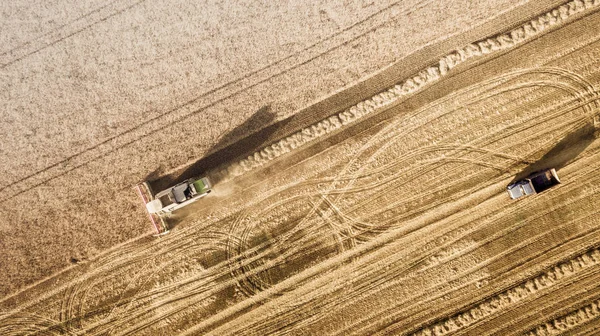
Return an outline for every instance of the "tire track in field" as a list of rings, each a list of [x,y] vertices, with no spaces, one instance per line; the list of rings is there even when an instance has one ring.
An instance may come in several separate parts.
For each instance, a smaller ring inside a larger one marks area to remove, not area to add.
[[[246,253],[256,246],[250,242],[253,233],[258,234],[263,231],[263,225],[265,234],[273,235],[263,243],[258,245],[261,251],[264,247],[267,254],[280,254],[288,257],[288,263],[299,257],[285,251],[294,245],[302,246],[303,239],[293,239],[300,234],[307,236],[319,236],[321,240],[327,242],[323,235],[332,235],[334,244],[323,243],[317,246],[316,250],[304,248],[301,256],[322,251],[336,251],[340,253],[345,250],[344,240],[337,236],[337,232],[330,230],[331,223],[324,219],[314,207],[306,205],[312,204],[313,193],[306,195],[298,195],[282,199],[278,202],[263,201],[268,204],[259,212],[248,214],[243,214],[236,219],[236,224],[244,222],[244,225],[234,225],[230,231],[230,235],[241,237],[240,241],[229,245],[228,252],[228,258],[245,258],[254,256],[254,252]],[[246,289],[245,293],[250,296],[269,287],[274,282],[269,280],[264,281],[259,278],[252,278],[243,276],[244,282],[238,285]],[[249,267],[257,263],[252,263],[244,267],[238,267],[238,263],[232,270],[232,274],[237,278],[252,270]],[[272,220],[278,223],[274,224],[269,220],[263,220],[273,213],[282,213],[286,214]]]
[[[364,162],[366,162],[373,161],[377,154],[376,152],[375,154],[371,156],[367,159],[358,159]],[[557,112],[552,115],[548,116],[549,117],[545,120],[550,120],[560,114],[562,114],[559,109],[559,112]],[[395,141],[393,138],[391,139],[388,138],[385,147],[387,147],[394,143]],[[383,184],[388,183],[393,179],[385,179],[380,183]],[[404,132],[407,134],[414,131],[416,129],[411,129]],[[484,157],[480,157],[476,160],[483,161]],[[389,167],[383,167],[383,169],[388,169],[391,167],[387,166]],[[398,165],[403,163],[403,160],[400,160],[400,162]],[[400,136],[397,136],[396,139],[401,139]],[[527,126],[521,129],[526,129],[529,126]],[[490,141],[486,141],[487,144],[491,143]],[[451,153],[449,156],[453,157],[451,156],[455,153]],[[395,161],[391,165],[395,165]],[[514,131],[519,131],[520,129],[518,129]],[[390,205],[390,207],[391,207],[396,205]],[[423,195],[418,195],[419,197]],[[493,141],[497,141],[497,138],[496,140]]]
[[[420,124],[417,128],[413,128],[406,131],[399,135],[395,135],[393,136],[397,139],[401,139],[401,135],[402,136],[415,131],[418,128],[424,126]],[[512,132],[515,133],[519,132],[527,128],[518,128],[513,130]],[[388,147],[394,143],[394,141],[387,141],[385,146]],[[368,158],[368,160],[372,160],[372,157],[376,157],[378,153],[375,153],[375,154]],[[515,128],[510,125],[505,128]],[[388,167],[383,167],[383,169],[390,168]],[[386,140],[390,140],[389,136]],[[548,121],[548,118],[543,119]],[[495,139],[493,142],[498,140],[499,139]],[[393,164],[390,165],[393,166]],[[382,151],[384,150],[379,150]]]
[[[294,240],[293,238],[300,233],[304,236],[310,237],[317,236],[322,239],[321,229],[325,229],[327,233],[329,228],[329,223],[321,218],[313,207],[306,209],[302,209],[298,218],[292,220],[293,228],[286,229],[283,234],[276,235],[276,239],[271,239],[267,242],[269,249],[265,253],[271,253],[270,250],[276,250],[287,259],[296,255],[290,252],[301,249],[303,254],[311,253],[316,251],[331,248],[340,251],[344,250],[343,242],[338,239],[334,239],[334,243],[330,244],[319,244],[314,251],[309,248],[302,245],[302,242],[307,238],[302,238]],[[253,215],[251,218],[255,218],[254,222],[251,221],[242,228],[243,232],[241,242],[241,246],[248,245],[243,243],[248,241],[250,230],[258,225],[256,221],[274,211],[277,207],[288,206],[290,202],[298,201],[302,204],[311,204],[311,200],[312,194],[308,196],[294,196],[291,198],[285,199],[280,202],[267,207],[262,211]],[[248,249],[239,249],[229,256],[234,257],[240,256],[243,258],[253,254],[247,254]],[[292,245],[297,245],[293,251],[285,251]],[[261,249],[266,246],[262,244],[257,246]],[[309,211],[309,214],[304,214],[305,211]],[[333,234],[335,238],[335,232],[328,234]],[[251,217],[246,217],[245,221]],[[291,221],[287,221],[288,226]]]
[[[405,133],[409,133],[415,130],[417,128],[415,128],[405,131]],[[391,124],[389,128],[394,128],[398,126],[395,124],[392,125]],[[549,119],[553,117],[551,114],[547,119]],[[357,189],[361,190],[363,189],[365,189],[361,187]],[[379,139],[375,139],[371,142],[373,142]],[[516,73],[518,74],[522,73],[521,71],[519,72]],[[512,77],[512,74],[508,76],[508,77]],[[382,184],[386,182],[385,180]],[[575,92],[576,94],[576,91],[572,91]],[[380,134],[383,133],[382,131]],[[424,122],[423,124],[425,124]],[[375,136],[374,138],[376,138]],[[343,175],[342,173],[341,175]],[[277,192],[279,192],[278,190]],[[589,89],[589,86],[588,87]]]
[[[545,71],[548,72],[553,72],[565,75],[568,77],[569,76],[576,78],[575,84],[576,82],[581,80],[578,79],[582,76],[580,76],[571,72],[564,71],[560,69],[556,69],[549,71]],[[596,96],[592,86],[587,82],[583,81],[583,87],[587,93],[593,95],[591,96]],[[512,77],[512,75],[519,75],[522,70],[509,75],[508,77]],[[598,103],[594,100],[593,99],[590,103],[595,105],[596,107]],[[542,72],[545,69],[541,69]],[[527,72],[527,69],[523,71]],[[495,79],[491,80],[495,82]],[[534,70],[533,72],[537,71],[538,70]],[[506,77],[508,76],[503,76]]]
[[[534,73],[539,71],[549,73],[554,73],[561,74],[568,78],[573,76],[575,84],[581,84],[583,89],[589,94],[595,95],[593,88],[589,82],[582,80],[580,76],[575,73],[567,71],[562,69],[554,68],[546,68],[549,70],[539,69],[531,69],[519,70],[512,73],[508,75],[503,75],[503,80],[517,76],[524,72]],[[453,93],[440,101],[446,101],[451,99],[458,94],[461,94],[465,92],[471,91],[477,88],[473,86],[468,90],[463,90],[463,92]],[[377,138],[365,145],[365,147],[372,144],[376,140],[380,140],[378,137],[374,137]],[[439,100],[435,102],[437,103],[428,105],[429,107],[439,104]],[[485,82],[494,82],[499,79],[496,78]],[[386,138],[381,138],[382,142]],[[387,132],[390,134],[393,134],[393,132]],[[392,126],[387,128],[388,131]],[[380,134],[385,132],[381,131]]]
[[[35,301],[20,306],[21,310],[49,298],[54,295],[68,289],[78,282],[83,281],[90,277],[119,268],[126,267],[139,262],[154,258],[158,255],[160,255],[176,249],[186,248],[189,242],[194,242],[195,237],[181,238],[177,231],[169,238],[163,237],[163,242],[156,241],[149,246],[140,247],[132,244],[126,245],[120,249],[111,251],[106,254],[101,255],[93,261],[100,265],[89,272],[82,278],[62,286],[60,288],[53,290],[45,296]],[[172,241],[175,243],[165,243],[164,240]],[[18,309],[12,311],[12,313],[18,312]],[[63,301],[63,305],[68,302]]]
[[[122,245],[119,250],[115,249],[108,251],[92,261],[103,266],[91,270],[82,277],[88,277],[100,273],[105,270],[108,270],[114,267],[118,268],[133,263],[129,260],[126,260],[123,254],[126,254],[130,257],[134,257],[137,255],[143,255],[149,251],[159,249],[164,247],[157,243],[150,244],[152,245],[142,247],[131,244]],[[10,311],[6,312],[5,315],[12,315],[29,308],[44,301],[48,300],[66,290],[76,282],[80,280],[74,280],[72,281],[49,290],[29,301],[21,304]],[[9,298],[4,298],[5,300]]]
[[[312,308],[306,308],[309,309],[310,311],[314,311],[315,309],[315,307],[310,307]],[[254,331],[256,332],[254,333],[260,333],[260,331],[257,331],[260,330],[265,331],[261,329],[259,329]],[[348,300],[349,299],[348,297],[344,297],[344,300]],[[320,299],[319,302],[321,302]],[[244,329],[247,330],[249,329]],[[340,303],[342,303],[341,301]],[[337,305],[336,306],[337,308]]]
[[[575,175],[571,176],[574,177],[575,177]],[[519,206],[517,205],[516,205],[517,207]],[[509,224],[508,222],[507,225]],[[385,315],[385,314],[384,313],[384,315]]]
[[[127,300],[128,304],[122,310],[120,314],[110,315],[105,319],[110,320],[118,320],[135,311],[131,305],[134,301],[151,298],[154,300],[164,297],[168,297],[174,291],[182,293],[191,293],[199,287],[198,282],[202,283],[201,287],[205,289],[215,285],[216,277],[210,273],[207,269],[202,268],[199,272],[192,270],[191,274],[182,279],[166,285],[159,284],[154,286],[150,290],[140,293],[142,289],[138,289],[133,297]],[[187,247],[177,255],[181,255],[181,259],[185,258],[189,258],[195,255],[199,255],[200,252],[204,253],[212,251],[225,252],[227,235],[219,232],[203,233],[203,237],[197,237],[200,240],[194,248]],[[179,259],[170,258],[160,266],[159,271],[165,272],[164,267]],[[214,239],[214,243],[210,244],[205,243]],[[107,333],[111,335],[113,329],[109,329]],[[159,305],[153,309],[160,309]],[[192,285],[192,288],[186,288]],[[201,241],[204,237],[205,241]],[[166,272],[169,274],[173,272]]]
[[[405,130],[403,129],[402,133],[398,134],[392,134],[396,132],[388,132],[389,130],[394,129],[402,129],[395,124],[390,125],[390,126],[379,133],[379,136],[384,135],[382,140],[388,140],[392,137],[399,138],[400,136],[404,136],[429,123],[434,121],[432,120],[426,120],[419,124],[415,127]],[[391,142],[387,142],[387,143],[380,147],[375,153],[370,156],[368,160],[372,157],[377,156],[379,152],[385,151],[391,144]],[[373,139],[372,143],[373,142],[381,139]],[[372,145],[369,142],[365,147]],[[351,162],[348,166],[352,165],[355,162]],[[512,132],[515,133],[520,130],[519,129]],[[360,151],[362,152],[366,152],[366,147],[365,150]],[[363,159],[360,159],[364,162],[367,160]],[[437,119],[442,116],[437,116],[436,119]],[[348,183],[347,185],[352,185],[352,183]],[[417,115],[421,113],[416,113]],[[343,173],[340,175],[344,175]]]
[[[383,183],[385,183],[384,181]],[[387,181],[386,180],[386,182],[387,182]]]
[[[372,287],[375,288],[379,288],[382,284],[387,283],[388,283],[393,279],[397,278],[398,274],[396,271],[389,271],[385,273],[389,275],[389,279],[384,279],[379,283],[374,284]],[[339,309],[345,305],[343,304],[350,300],[351,298],[347,296],[344,296],[343,300],[345,301],[343,302],[336,302],[332,305]],[[402,278],[397,281],[403,281],[404,278]],[[309,309],[314,310],[314,307],[310,308],[306,308]],[[323,300],[319,300],[320,303]],[[294,312],[290,312],[291,315]],[[385,314],[381,315],[385,317]],[[330,308],[324,308],[327,309],[332,309]],[[467,250],[465,253],[468,252]],[[462,250],[461,253],[463,252]],[[350,284],[345,284],[348,285]]]
[[[217,323],[211,319],[211,320],[201,324],[201,325],[195,328],[192,328],[189,332],[195,331],[194,332],[201,330],[203,330],[206,326],[207,325],[211,325],[215,323]],[[222,316],[219,318],[223,318]],[[204,326],[204,327],[201,326],[205,325]],[[326,267],[325,265],[324,267]]]
[[[235,286],[239,279],[232,279],[221,282],[218,286],[183,295],[174,295],[167,299],[154,303],[155,307],[163,306],[169,303],[175,303],[183,301],[182,303],[171,308],[165,308],[163,313],[157,316],[152,320],[143,319],[140,323],[135,321],[144,317],[143,312],[136,313],[132,317],[130,313],[127,317],[128,319],[124,321],[123,320],[117,321],[122,325],[128,326],[127,330],[121,332],[126,334],[140,330],[149,326],[158,321],[183,311],[196,304],[212,293],[217,292],[223,289],[231,286]],[[278,263],[286,262],[284,258],[279,257],[275,260],[273,260],[267,265],[255,270],[257,273],[269,268]],[[99,335],[104,333],[106,329],[105,327],[98,330],[92,330],[91,335]],[[113,328],[116,321],[105,321],[104,325],[112,324]],[[306,246],[309,248],[312,246]]]
[[[190,281],[186,278],[182,280],[169,284],[156,286],[143,290],[144,285],[152,285],[148,283],[152,275],[155,279],[160,272],[175,261],[186,258],[190,258],[200,253],[215,250],[219,250],[224,251],[225,246],[224,242],[225,238],[222,234],[218,234],[205,233],[203,237],[196,237],[196,241],[194,245],[187,245],[179,251],[169,255],[167,259],[142,273],[138,274],[136,278],[146,277],[147,279],[137,286],[135,292],[126,297],[119,296],[114,304],[108,303],[95,308],[95,312],[108,311],[109,315],[98,322],[92,324],[96,326],[104,320],[117,321],[125,315],[136,312],[131,306],[134,301],[141,300],[156,299],[162,296],[168,296],[175,290],[182,292],[186,291],[185,285],[197,285]],[[79,312],[79,316],[70,316],[71,320],[94,313],[94,311],[84,311],[83,307],[86,298],[90,295],[87,293],[78,299]],[[203,271],[200,275],[196,276],[194,280],[197,281],[205,280],[207,271]],[[109,280],[101,277],[102,278],[93,279],[95,283]],[[142,310],[151,311],[157,307],[142,307]],[[212,283],[212,278],[208,278],[204,283],[208,284]],[[86,330],[85,326],[80,325],[78,330]],[[212,239],[216,239],[216,242],[211,244],[207,243]],[[94,284],[89,284],[86,289],[88,289]]]
[[[383,142],[388,139],[386,138],[395,134],[394,128],[400,128],[400,123],[394,123],[394,125],[387,127],[385,131],[380,132],[364,145],[362,151],[364,152],[366,147],[367,148],[371,146],[375,146],[375,142],[378,141]],[[309,183],[322,183],[334,181],[335,179],[328,178],[330,179],[322,179],[318,181],[309,181],[297,183],[295,184],[298,185]],[[348,179],[348,176],[352,175],[346,175],[338,174],[337,179],[342,180]],[[275,194],[287,188],[286,186],[275,189],[271,194]],[[437,100],[436,103],[427,106],[433,106],[438,105]],[[452,99],[452,98],[448,99],[443,99],[444,101]],[[362,177],[364,175],[357,175],[358,177]],[[471,89],[475,90],[475,86]],[[390,128],[392,129],[390,132]],[[408,115],[411,116],[411,114]]]
[[[396,217],[389,220],[391,222],[396,221],[397,223],[400,219],[397,217]],[[468,176],[464,178],[464,180],[468,180],[472,179],[472,176]],[[436,202],[436,204],[428,206],[428,207],[432,207],[438,204]],[[365,217],[369,217],[371,215],[369,214],[370,215],[365,215]],[[442,186],[441,188],[446,188],[446,186]],[[359,228],[362,229],[361,231],[364,231],[364,228]],[[369,186],[365,186],[365,188],[369,188]],[[271,211],[269,208],[269,210],[265,212],[269,212]],[[386,183],[390,181],[388,181],[383,182]],[[418,195],[414,197],[421,196],[419,195]],[[359,221],[362,219],[358,219]],[[398,188],[393,188],[396,189]],[[261,216],[256,216],[259,217]],[[364,232],[360,232],[362,233]]]
[[[188,242],[184,241],[180,241],[176,244],[168,246],[161,245],[157,242],[153,243],[153,246],[140,249],[130,245],[128,252],[126,246],[124,250],[115,251],[96,260],[95,263],[99,265],[92,270],[83,277],[70,283],[66,290],[69,293],[63,301],[62,306],[61,321],[69,321],[73,315],[73,301],[75,293],[81,292],[82,286],[87,285],[89,288],[95,282],[102,281],[94,279],[105,277],[108,272],[112,276],[124,274],[128,269],[128,267],[135,267],[140,263],[147,263],[154,264],[157,257],[163,254],[181,249],[185,249],[189,247]],[[89,280],[94,282],[88,285]],[[114,272],[119,269],[119,273]],[[156,248],[154,251],[152,247]]]
[[[441,167],[444,162],[453,161],[457,159],[450,157],[451,158],[446,157],[447,158],[443,158],[431,160],[428,162],[434,163],[437,161],[443,162],[440,164],[436,167]],[[477,157],[473,163],[477,163],[485,160],[490,158],[485,156]],[[441,191],[445,188],[443,187],[433,187],[430,192],[430,194]],[[559,126],[564,126],[575,125],[574,129],[582,123],[580,122],[574,124],[570,121]],[[506,171],[510,166],[497,166],[491,167],[502,171]],[[402,201],[389,204],[388,208],[393,208],[398,206],[404,202]],[[417,195],[410,199],[406,199],[405,202],[413,201],[417,199],[422,198],[423,195]],[[397,178],[398,177],[392,176],[392,177],[379,182],[388,183]],[[460,170],[459,169],[462,167],[456,167],[449,172]],[[533,138],[541,137],[544,134],[536,134]],[[420,174],[419,172],[412,174],[416,176],[422,175],[422,170]],[[560,129],[560,127],[555,126],[553,130]],[[473,177],[473,175],[469,175],[467,179]],[[465,191],[464,193],[468,194],[471,191]],[[398,188],[396,187],[391,190],[398,190]],[[368,202],[372,202],[370,199]]]
[[[411,296],[407,298],[402,298],[394,307],[388,307],[388,312],[394,308],[402,307],[401,311],[406,311],[410,309],[417,309],[429,303],[422,301],[425,299],[431,299],[426,301],[432,301],[439,298],[447,293],[460,290],[476,282],[481,282],[483,278],[476,278],[469,281],[459,288],[453,288],[434,297],[429,298],[430,293],[420,293],[417,297]],[[356,301],[368,295],[367,291],[380,290],[382,286],[386,288],[393,286],[401,286],[400,281],[407,282],[412,280],[415,281],[428,269],[434,267],[429,267],[427,269],[411,271],[410,269],[406,271],[409,275],[390,277],[389,281],[378,283],[368,283],[368,287],[362,289],[366,292],[361,292],[355,289]],[[375,329],[368,323],[379,323],[378,316],[390,319],[390,315],[371,314],[367,320],[354,321],[356,322],[335,334],[373,334]],[[470,279],[468,274],[475,274],[482,267],[478,266],[476,269],[472,269],[462,273],[458,276],[449,278],[447,283],[451,283],[461,280]],[[459,250],[457,255],[452,255],[452,257],[442,262],[448,264],[453,261],[466,254],[476,246],[470,246],[465,250]],[[445,283],[433,283],[430,289],[432,290],[441,288]],[[343,306],[348,306],[343,301],[335,304],[336,309],[343,309]],[[511,247],[511,250],[503,254],[514,252],[523,246]],[[492,259],[486,261],[486,263],[490,263],[503,256],[499,255]],[[316,314],[314,316],[316,320],[321,320],[321,317]],[[346,296],[344,300],[351,300],[351,297]],[[544,233],[536,238],[540,238],[548,233]],[[360,330],[361,327],[368,330]],[[318,308],[322,310],[328,308]],[[311,321],[306,321],[307,325]],[[399,312],[393,311],[397,314]],[[399,331],[397,329],[394,333]]]
[[[141,269],[134,278],[129,280],[114,304],[104,304],[96,309],[96,311],[102,311],[112,305],[109,315],[106,319],[118,319],[118,317],[112,317],[112,313],[116,308],[124,305],[128,305],[135,300],[162,294],[169,294],[169,289],[173,290],[175,289],[182,290],[183,283],[178,283],[149,291],[140,296],[140,293],[148,283],[152,276],[156,277],[164,269],[180,260],[208,251],[221,249],[225,246],[223,245],[224,237],[206,232],[199,236],[195,236],[195,241],[189,243],[185,243],[178,247],[173,245],[168,252],[168,258],[158,259],[163,253],[157,253],[142,260],[137,260],[137,262],[149,262],[146,267],[138,266],[132,263],[131,267]],[[130,269],[125,269],[115,274],[114,268],[108,268],[105,273],[92,278],[88,278],[83,281],[78,282],[68,293],[67,297],[63,300],[63,311],[61,321],[70,327],[81,329],[85,328],[82,324],[72,325],[73,322],[80,323],[82,318],[90,313],[85,311],[86,298],[90,297],[90,292],[96,284],[103,283],[126,273],[130,272]],[[134,294],[127,297],[123,297],[132,284],[138,285],[134,288]],[[146,278],[139,284],[136,282],[142,278]],[[121,315],[129,311],[126,309]]]
[[[435,121],[444,116],[446,116],[455,111],[444,112],[440,115],[436,115],[434,119],[429,119],[423,120],[421,114],[434,106],[436,106],[455,98],[455,96],[471,91],[473,89],[453,95],[448,99],[427,106],[421,109],[412,115],[408,115],[405,119],[418,117],[424,121],[409,129],[405,129],[401,128],[399,124],[394,123],[381,132],[385,137],[382,141],[393,137],[397,138],[401,136],[405,136],[426,125]],[[506,89],[502,92],[492,92],[483,97],[471,100],[467,103],[470,104],[497,96],[498,94],[505,93],[509,91],[521,89],[529,86],[533,87],[538,86],[542,86],[546,83],[563,89],[567,92],[571,92],[576,98],[582,94],[576,87],[569,86],[567,83],[548,81],[544,82],[524,84],[520,87],[514,87]],[[517,71],[489,81],[489,84],[502,80],[511,79],[526,74],[534,74],[539,71],[544,72],[547,70],[531,69]],[[590,104],[596,103],[597,94],[591,93],[589,100],[582,100],[583,106]],[[392,144],[388,142],[378,149],[379,153],[385,150]],[[394,129],[401,129],[401,133],[393,132]],[[559,80],[563,78],[558,77],[554,80]],[[516,134],[517,129],[512,132]],[[547,118],[542,120],[549,120]]]
[[[588,172],[582,172],[582,173],[578,175],[582,175],[579,177],[582,178],[581,176],[585,176],[586,173],[590,173]],[[553,195],[552,198],[556,198],[561,196],[560,195]],[[597,168],[592,168],[594,169],[588,169],[593,171],[596,170],[597,170]],[[390,316],[383,313],[382,313],[383,315],[381,316]],[[565,188],[563,187],[560,188],[563,190],[565,190]],[[567,185],[574,184],[572,183],[568,183]],[[510,223],[505,224],[508,226],[509,226]],[[574,200],[573,202],[569,202],[571,203],[575,202]],[[597,154],[594,155],[597,156]],[[573,177],[575,177],[574,175]],[[561,204],[560,206],[562,206]],[[554,210],[556,210],[555,208]],[[529,223],[528,225],[530,225]]]
[[[26,313],[21,313],[21,314],[8,317],[9,318],[0,317],[2,323],[0,326],[0,334],[7,336],[40,335],[40,333],[43,335],[77,335],[68,330],[58,326],[56,321],[50,319],[39,315]]]
[[[388,271],[389,276],[390,280],[382,280],[381,283],[374,283],[376,284],[369,283],[370,287],[375,288],[379,288],[382,284],[386,284],[393,280],[401,282],[401,281],[405,281],[405,277],[398,278],[398,273],[395,271]],[[331,305],[335,306],[337,310],[341,309],[349,301],[353,298],[346,295],[341,302],[336,302]],[[306,310],[316,311],[315,307],[310,307]],[[342,334],[346,333],[349,330],[341,331]],[[418,276],[418,274],[413,274],[413,277]],[[382,317],[387,315],[383,315],[375,314]],[[319,303],[323,302],[319,299]],[[302,321],[306,321],[305,317]],[[325,309],[332,309],[330,308],[322,308]],[[460,250],[461,254],[464,252]],[[316,316],[319,313],[315,313]],[[359,321],[357,324],[361,324]],[[362,294],[361,292],[357,294]],[[348,286],[348,284],[345,285]],[[309,323],[309,321],[306,322]]]
[[[418,193],[408,198],[404,198],[394,202],[387,202],[386,208],[377,208],[383,211],[399,207],[405,204],[409,204],[414,201],[419,200],[428,195],[434,195],[447,189],[447,185],[441,185],[433,183],[430,187],[426,182],[425,184],[419,185],[428,190],[427,194]],[[446,179],[454,181],[457,184],[471,180],[476,176],[480,174],[480,172],[464,176],[463,165],[450,169],[445,172]],[[456,159],[446,157],[423,162],[422,163],[440,163],[431,168],[427,168],[426,171],[431,171],[436,168],[440,168],[446,164]],[[361,211],[361,207],[377,202],[377,200],[368,199],[352,207],[348,212]],[[549,130],[550,132],[565,126],[578,125],[582,123],[569,121],[561,125],[560,124]],[[388,178],[379,181],[383,186],[400,178],[398,175],[393,175]],[[400,186],[396,185],[389,187],[390,192],[397,190],[409,183],[410,178],[408,176]],[[415,168],[409,167],[417,171],[410,176],[419,176],[423,175],[424,166],[419,166]],[[472,193],[477,187],[464,190],[460,194],[455,196],[457,198]],[[427,204],[430,207],[449,201],[446,198]],[[508,170],[512,163],[511,161],[507,166],[492,167],[503,172]],[[475,163],[486,160],[486,156],[475,158]],[[543,137],[546,134],[536,134],[533,138]],[[419,208],[415,208],[411,211],[417,213],[422,210]],[[457,178],[453,178],[449,173],[456,172]],[[379,225],[384,226],[390,221],[384,221]],[[527,156],[537,151],[537,149],[526,155]],[[467,163],[473,163],[468,160]]]

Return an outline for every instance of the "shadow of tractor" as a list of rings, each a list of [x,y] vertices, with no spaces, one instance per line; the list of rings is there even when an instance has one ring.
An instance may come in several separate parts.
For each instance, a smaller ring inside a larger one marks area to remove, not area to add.
[[[591,124],[587,124],[582,127],[570,133],[562,139],[551,149],[538,160],[527,167],[515,176],[515,178],[509,183],[514,183],[522,179],[535,172],[550,168],[554,168],[558,171],[572,161],[588,147],[596,138],[596,128]]]

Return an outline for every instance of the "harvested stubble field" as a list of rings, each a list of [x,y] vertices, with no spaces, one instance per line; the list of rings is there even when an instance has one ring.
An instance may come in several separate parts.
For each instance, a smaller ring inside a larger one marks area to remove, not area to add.
[[[0,334],[5,335],[472,335],[600,335],[600,140],[600,1],[513,3],[501,2],[452,5],[445,13],[456,21],[441,20],[435,4],[426,1],[363,5],[311,5],[294,9],[295,20],[279,38],[301,41],[305,46],[284,51],[281,41],[267,56],[257,31],[229,35],[225,31],[207,32],[227,54],[231,38],[245,36],[259,46],[231,59],[184,74],[207,51],[189,46],[189,35],[137,55],[135,48],[115,65],[108,65],[111,31],[127,32],[125,40],[151,36],[154,43],[189,26],[160,23],[173,21],[178,9],[192,17],[187,6],[165,13],[145,2],[116,1],[104,6],[90,2],[66,13],[46,31],[23,31],[24,37],[2,36],[7,46],[1,59],[8,113],[3,121],[3,163],[0,234],[2,253]],[[168,218],[173,232],[160,238],[149,237],[150,226],[131,186],[148,178],[156,189],[203,171],[216,183],[212,194]],[[534,171],[554,166],[563,183],[545,192],[514,201],[504,192],[507,184]],[[248,6],[246,13],[219,14],[248,28],[265,8]],[[234,70],[231,79],[221,73],[245,61],[249,67],[263,56],[270,61],[254,70]],[[39,76],[62,81],[63,96],[45,96],[59,89]],[[260,23],[253,27],[268,36],[281,29]],[[180,47],[178,56],[154,55],[150,63],[147,55]],[[269,18],[283,25],[289,17],[280,13]],[[200,97],[195,91],[201,83],[212,89]],[[123,67],[133,73],[131,78],[118,80]],[[139,23],[155,20],[154,30]],[[167,65],[184,63],[167,74]],[[86,57],[87,68],[73,66]],[[33,108],[55,113],[37,115]],[[429,33],[414,32],[418,28],[431,28]],[[314,21],[309,7],[322,21]],[[417,16],[415,26],[405,24]]]

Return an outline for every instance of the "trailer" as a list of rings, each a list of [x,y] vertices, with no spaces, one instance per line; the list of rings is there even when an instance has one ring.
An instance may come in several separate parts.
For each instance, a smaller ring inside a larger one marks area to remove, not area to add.
[[[536,194],[546,190],[560,183],[560,180],[554,168],[550,168],[542,171],[534,172],[524,179],[508,185],[507,187],[507,191],[511,199],[517,199],[523,196]]]
[[[145,205],[149,218],[155,229],[157,236],[166,234],[171,230],[164,218],[174,211],[193,203],[204,197],[210,193],[212,189],[212,185],[210,181],[206,176],[201,178],[194,178],[188,179],[171,187],[154,194],[148,182],[144,182],[136,186],[137,190]]]

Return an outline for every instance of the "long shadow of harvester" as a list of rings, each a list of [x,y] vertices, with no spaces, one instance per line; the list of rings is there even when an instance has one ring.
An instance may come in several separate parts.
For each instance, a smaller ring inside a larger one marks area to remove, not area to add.
[[[276,113],[272,112],[270,105],[266,105],[258,110],[242,124],[220,137],[218,142],[207,151],[209,155],[197,161],[182,171],[178,171],[149,182],[154,191],[163,190],[177,183],[189,178],[202,176],[208,171],[212,170],[224,164],[246,156],[262,148],[268,140],[272,134],[287,123],[288,119],[277,122],[269,126],[265,127],[275,119]],[[214,184],[220,182],[211,176],[211,182]],[[244,138],[240,139],[240,137],[250,134]]]
[[[514,183],[525,178],[532,173],[538,171],[551,168],[555,168],[557,171],[559,170],[574,159],[590,145],[595,139],[595,127],[591,124],[586,124],[586,125],[570,133],[561,140],[549,151],[541,158],[537,161],[531,164],[518,174],[515,177],[510,183]]]

